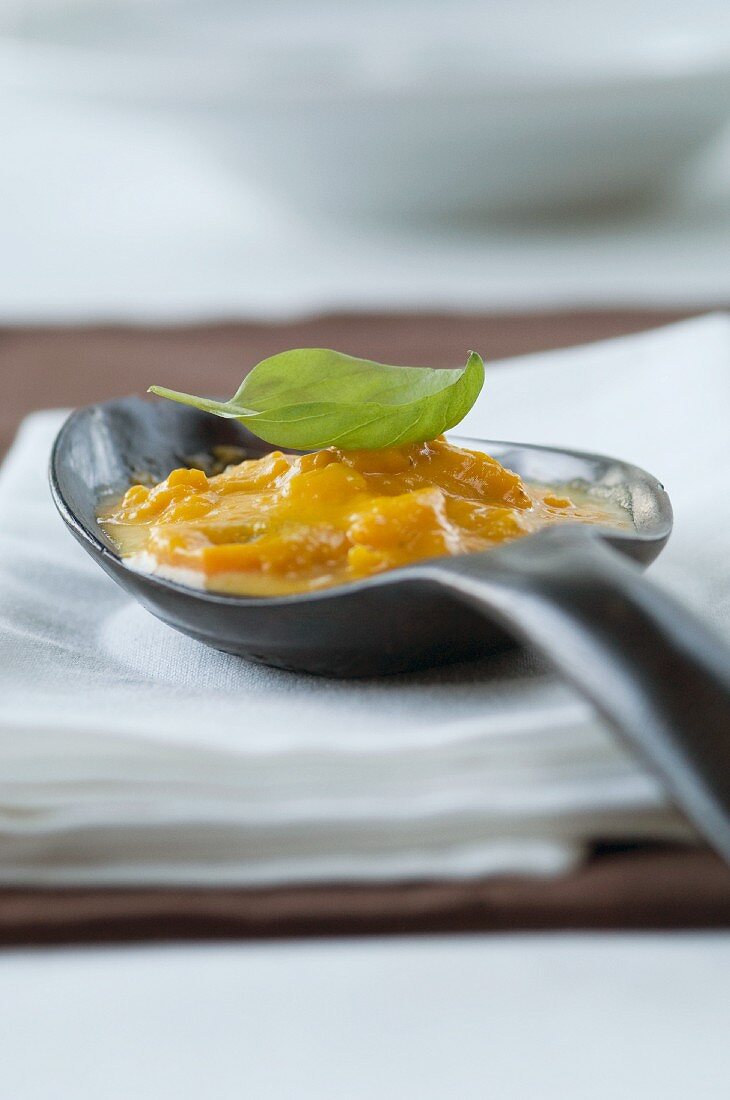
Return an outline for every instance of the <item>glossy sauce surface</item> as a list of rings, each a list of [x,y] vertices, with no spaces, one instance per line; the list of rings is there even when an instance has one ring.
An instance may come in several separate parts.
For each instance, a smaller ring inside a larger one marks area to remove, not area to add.
[[[425,443],[374,451],[347,452],[332,448],[306,455],[291,455],[275,451],[258,460],[245,460],[210,478],[200,469],[176,469],[157,486],[132,485],[121,501],[101,509],[100,522],[129,565],[197,587],[240,595],[277,595],[311,591],[355,580],[421,559],[485,550],[558,522],[580,521],[615,527],[632,526],[629,514],[610,500],[592,498],[576,487],[551,488],[527,484],[486,454],[458,447],[441,438]]]

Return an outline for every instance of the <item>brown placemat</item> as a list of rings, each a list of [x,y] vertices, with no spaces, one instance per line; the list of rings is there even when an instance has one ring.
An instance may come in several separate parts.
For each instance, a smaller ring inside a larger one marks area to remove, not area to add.
[[[0,889],[0,944],[10,945],[193,938],[287,936],[491,930],[730,927],[730,872],[708,851],[638,847],[633,850],[600,850],[578,872],[551,880],[509,878],[475,881],[266,889]],[[85,404],[130,392],[143,392],[152,380],[196,393],[204,377],[206,392],[234,392],[246,367],[274,351],[295,346],[330,346],[383,361],[439,366],[454,365],[471,346],[493,359],[635,332],[692,315],[687,311],[586,311],[521,315],[426,314],[336,315],[281,324],[247,323],[162,327],[121,326],[14,328],[0,329],[0,375],[5,399],[0,404],[0,453],[7,447],[22,416],[37,408]]]
[[[581,871],[553,879],[499,878],[487,880],[376,885],[342,885],[261,889],[0,889],[0,946],[228,938],[267,938],[484,931],[495,932],[577,930],[661,930],[695,928],[727,928],[730,924],[730,874],[717,858],[704,851],[682,851],[669,848],[597,854]]]
[[[489,360],[636,332],[692,315],[688,312],[645,311],[593,312],[492,315],[456,314],[342,314],[281,324],[237,323],[166,327],[126,326],[0,328],[0,378],[4,387],[0,404],[0,453],[9,445],[20,417],[37,408],[81,405],[133,392],[144,392],[153,381],[191,392],[234,393],[246,368],[276,351],[299,346],[328,346],[381,361],[430,366],[459,366],[467,349],[476,348]]]

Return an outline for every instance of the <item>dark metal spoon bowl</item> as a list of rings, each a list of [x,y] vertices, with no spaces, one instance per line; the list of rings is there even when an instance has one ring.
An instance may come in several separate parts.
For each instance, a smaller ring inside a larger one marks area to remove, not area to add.
[[[255,458],[271,449],[236,422],[217,418],[183,406],[131,397],[73,412],[60,431],[52,452],[50,476],[53,499],[70,530],[102,568],[155,615],[173,627],[213,647],[279,667],[339,677],[377,675],[478,656],[518,639],[533,646],[589,699],[633,746],[641,751],[701,830],[730,858],[730,656],[728,650],[687,611],[643,579],[640,568],[657,557],[672,531],[672,507],[661,483],[638,467],[598,455],[502,442],[463,440],[489,452],[528,481],[563,485],[575,482],[620,501],[630,512],[634,525],[623,530],[564,524],[484,553],[428,561],[313,594],[271,598],[247,598],[209,593],[134,571],[124,564],[97,520],[97,510],[105,496],[123,491],[142,474],[158,480],[222,446],[236,446]]]

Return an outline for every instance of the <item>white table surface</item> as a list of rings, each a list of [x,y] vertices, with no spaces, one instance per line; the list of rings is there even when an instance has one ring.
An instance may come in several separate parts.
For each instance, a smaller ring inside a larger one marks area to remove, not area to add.
[[[447,1097],[522,1100],[723,1100],[728,1096],[730,938],[711,934],[613,935],[467,937],[35,952],[0,955],[0,1096],[12,1100],[268,1100],[443,1100]]]
[[[446,307],[484,310],[583,305],[714,305],[730,301],[730,135],[698,168],[683,197],[652,210],[606,211],[602,218],[551,225],[433,227],[428,230],[308,226],[253,194],[186,131],[158,118],[80,105],[5,98],[0,104],[3,165],[0,180],[0,321],[69,320],[106,318],[175,320],[224,316],[275,316],[338,308]]]

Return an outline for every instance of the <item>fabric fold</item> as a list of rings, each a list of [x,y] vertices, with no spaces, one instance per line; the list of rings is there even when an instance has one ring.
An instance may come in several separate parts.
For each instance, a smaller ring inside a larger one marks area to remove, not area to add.
[[[53,507],[46,482],[47,455],[65,413],[51,410],[28,418],[0,474],[0,877],[5,883],[132,883],[263,884],[469,876],[508,873],[546,875],[567,870],[597,840],[669,839],[693,841],[693,832],[665,800],[659,784],[577,696],[531,655],[517,650],[481,662],[384,680],[337,682],[268,669],[204,647],[158,623],[108,579],[69,536]],[[730,637],[730,519],[725,478],[730,465],[730,321],[720,314],[649,333],[491,367],[483,395],[462,429],[466,434],[604,451],[641,464],[665,481],[675,506],[676,531],[651,574]]]

